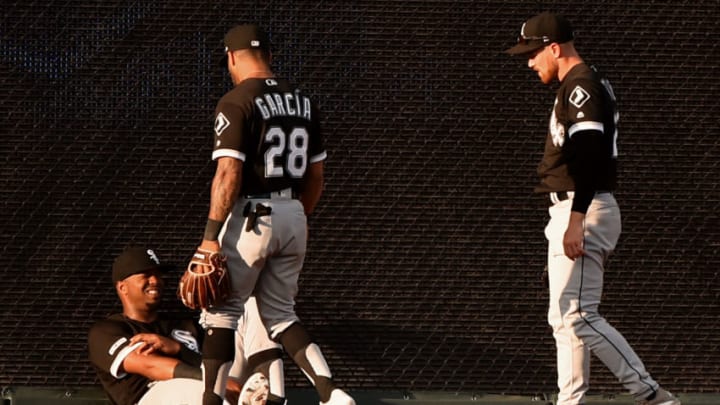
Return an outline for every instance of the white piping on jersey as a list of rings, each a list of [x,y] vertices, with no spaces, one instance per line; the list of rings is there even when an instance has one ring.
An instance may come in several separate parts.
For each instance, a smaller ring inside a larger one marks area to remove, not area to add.
[[[115,352],[117,349],[128,341],[128,339],[124,337],[122,337],[119,339],[109,348],[108,353],[110,356],[114,356]]]
[[[311,157],[309,161],[311,162],[309,163],[314,163],[322,161],[326,159],[327,158],[327,154],[326,151],[323,151],[322,153]]]
[[[114,359],[111,365],[110,370],[111,375],[112,375],[118,379],[125,377],[128,374],[124,372],[118,374],[119,369],[126,357],[133,351],[144,344],[143,342],[138,342],[131,346],[127,346],[120,351]]]
[[[243,153],[236,150],[230,149],[218,149],[212,152],[212,160],[216,160],[221,157],[230,157],[235,158],[244,162],[246,159],[246,155]]]
[[[212,160],[216,160],[221,157],[232,157],[245,162],[247,156],[243,153],[232,149],[217,149],[212,154]],[[324,151],[319,154],[314,156],[309,159],[310,163],[314,163],[322,161],[327,159],[327,153],[328,152]]]
[[[604,126],[601,122],[591,121],[583,121],[585,122],[580,122],[573,125],[569,128],[568,133],[568,137],[572,137],[573,134],[579,131],[588,130],[596,130],[604,133]]]

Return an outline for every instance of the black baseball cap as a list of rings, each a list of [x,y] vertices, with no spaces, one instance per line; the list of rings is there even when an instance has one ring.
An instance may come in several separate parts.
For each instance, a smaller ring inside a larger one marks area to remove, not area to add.
[[[165,263],[161,263],[158,257],[153,250],[143,247],[133,245],[128,247],[114,260],[112,268],[112,279],[113,283],[123,280],[132,275],[142,273],[149,270],[158,270],[165,271],[173,269],[173,265]]]
[[[227,52],[244,49],[258,49],[270,51],[270,43],[266,32],[256,24],[244,24],[242,25],[236,25],[227,32],[224,37],[224,55],[219,64],[224,66],[227,62]]]
[[[552,43],[564,43],[574,39],[573,30],[569,21],[560,15],[545,11],[527,20],[522,26],[518,41],[516,45],[504,51],[511,55],[521,55],[528,54],[536,50],[544,47]]]

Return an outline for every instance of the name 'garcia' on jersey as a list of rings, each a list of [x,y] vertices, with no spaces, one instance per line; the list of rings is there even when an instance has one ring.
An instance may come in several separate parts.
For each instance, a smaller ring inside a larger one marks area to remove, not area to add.
[[[311,103],[309,98],[304,96],[300,96],[298,91],[294,93],[287,92],[285,93],[266,93],[254,99],[255,104],[260,111],[264,119],[266,120],[272,117],[281,116],[292,116],[302,118],[311,121]]]

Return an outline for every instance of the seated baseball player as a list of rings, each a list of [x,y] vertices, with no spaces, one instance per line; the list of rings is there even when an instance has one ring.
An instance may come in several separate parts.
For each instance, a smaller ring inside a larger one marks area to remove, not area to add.
[[[163,272],[172,267],[159,261],[158,257],[152,250],[132,245],[115,259],[112,269],[112,280],[124,311],[99,321],[91,327],[88,337],[89,358],[96,371],[103,388],[112,403],[116,405],[201,404],[203,390],[199,336],[199,327],[190,315],[184,319],[167,319],[158,312],[164,287]],[[228,394],[238,397],[239,386],[237,380],[229,380],[227,390]]]
[[[160,262],[158,257],[152,250],[131,245],[115,259],[112,269],[112,279],[124,310],[92,325],[88,336],[89,358],[96,371],[104,390],[113,404],[121,405],[170,404],[201,404],[203,392],[200,347],[202,335],[199,326],[190,314],[182,319],[166,319],[159,311],[164,284],[163,272],[174,267]],[[236,332],[236,356],[226,388],[226,404],[253,405],[284,404],[284,382],[281,346],[268,338],[262,325],[253,297],[246,306],[246,313]]]

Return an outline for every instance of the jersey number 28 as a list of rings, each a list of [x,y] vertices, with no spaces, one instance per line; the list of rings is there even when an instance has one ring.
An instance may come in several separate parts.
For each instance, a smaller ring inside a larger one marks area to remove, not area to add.
[[[301,178],[305,173],[307,165],[308,135],[307,130],[302,127],[296,127],[288,134],[280,127],[274,126],[269,128],[265,135],[264,139],[265,143],[271,145],[265,153],[265,178],[280,177],[284,177],[288,175],[293,178]],[[281,159],[285,159],[284,163]]]

